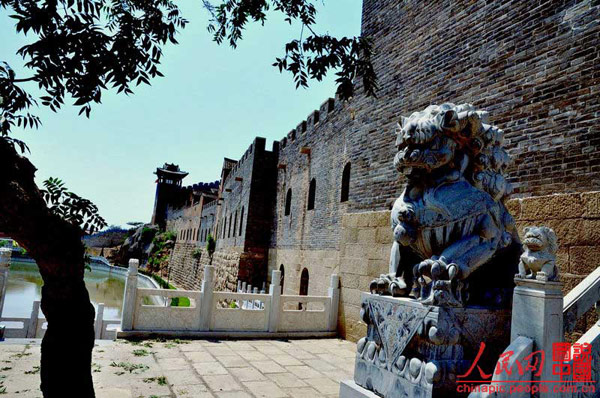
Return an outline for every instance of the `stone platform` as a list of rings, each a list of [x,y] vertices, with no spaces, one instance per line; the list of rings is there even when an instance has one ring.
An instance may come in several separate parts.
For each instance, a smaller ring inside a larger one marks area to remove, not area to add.
[[[355,364],[354,381],[359,386],[386,398],[415,397],[437,397],[458,396],[456,388],[457,376],[465,373],[475,360],[481,344],[485,343],[485,350],[478,363],[487,373],[491,371],[500,353],[510,342],[511,311],[506,309],[468,308],[451,308],[424,305],[410,298],[396,298],[363,293],[361,316],[368,326],[367,335],[358,342]],[[359,396],[350,394],[346,397]]]
[[[121,341],[97,340],[93,353],[93,379],[97,398],[137,398],[141,397],[180,398],[338,398],[340,381],[352,378],[355,343],[336,339],[258,340],[161,340]],[[0,397],[41,398],[42,394],[39,389],[40,340],[8,339],[0,343],[0,389],[7,388]]]
[[[340,397],[347,398],[380,398],[379,396],[371,391],[365,389],[358,385],[352,380],[347,380],[340,383]]]

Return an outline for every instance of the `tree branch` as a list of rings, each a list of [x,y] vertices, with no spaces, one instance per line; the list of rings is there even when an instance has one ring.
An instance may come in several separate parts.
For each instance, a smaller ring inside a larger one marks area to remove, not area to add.
[[[36,77],[34,76],[32,77],[20,79],[13,79],[12,82],[15,83],[19,83],[31,81],[35,80]]]

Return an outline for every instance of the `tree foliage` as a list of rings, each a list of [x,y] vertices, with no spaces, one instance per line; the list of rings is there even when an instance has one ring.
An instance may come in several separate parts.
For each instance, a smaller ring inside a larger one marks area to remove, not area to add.
[[[85,199],[72,192],[69,192],[62,181],[56,178],[51,177],[43,183],[45,189],[41,191],[44,198],[51,212],[58,215],[63,219],[71,223],[80,227],[83,231],[91,234],[107,226],[107,222],[99,215],[97,206],[87,199]]]
[[[234,49],[242,38],[243,30],[249,22],[257,22],[264,24],[270,9],[283,13],[287,23],[299,22],[302,28],[300,38],[286,43],[284,56],[276,58],[274,65],[282,72],[287,71],[292,73],[297,88],[308,87],[309,78],[321,81],[330,70],[336,70],[338,87],[337,92],[343,100],[353,96],[355,79],[362,79],[364,90],[367,95],[374,96],[377,89],[377,78],[372,65],[372,44],[370,40],[361,36],[352,38],[344,37],[339,38],[326,34],[318,34],[315,29],[317,11],[312,0],[227,0],[215,5],[208,0],[203,0],[204,6],[212,13],[212,19],[208,27],[215,41],[220,44],[227,41]]]
[[[0,0],[0,8],[9,10],[16,23],[16,31],[32,37],[33,41],[18,50],[32,76],[20,78],[7,63],[0,64],[0,138],[17,147],[23,152],[27,150],[25,143],[8,135],[14,127],[37,128],[40,124],[39,118],[28,111],[39,102],[22,87],[25,82],[35,82],[44,95],[39,96],[40,103],[55,112],[62,107],[68,97],[73,98],[73,105],[80,108],[79,114],[90,115],[92,104],[101,102],[103,91],[111,89],[130,95],[134,85],[149,84],[152,78],[163,76],[159,69],[164,45],[177,42],[175,35],[187,24],[175,2],[170,0]],[[303,30],[299,38],[286,44],[284,54],[273,65],[292,74],[297,87],[307,87],[309,79],[321,80],[331,70],[336,70],[339,95],[346,100],[353,95],[355,80],[361,78],[366,95],[374,95],[378,83],[371,62],[371,41],[362,37],[335,37],[315,32],[316,10],[312,0],[222,0],[215,5],[209,0],[203,0],[203,5],[212,15],[208,28],[217,44],[227,42],[236,48],[248,23],[255,22],[264,24],[269,10],[282,13],[288,23],[299,22]],[[67,191],[59,179],[49,179],[43,184],[47,187],[44,195],[52,210],[70,222],[81,226],[85,231],[94,232],[106,225],[91,202]]]
[[[209,264],[212,265],[213,256],[216,249],[216,241],[213,236],[209,233],[207,238],[206,249],[209,256]]]
[[[180,14],[178,7],[171,0],[57,0],[49,1],[27,0],[0,0],[0,7],[13,11],[10,17],[16,20],[16,31],[37,39],[17,51],[25,61],[25,67],[34,73],[31,77],[19,78],[6,64],[0,71],[0,97],[7,101],[1,108],[6,122],[0,125],[0,133],[6,137],[15,123],[28,123],[37,126],[39,120],[27,118],[26,111],[36,102],[18,85],[27,81],[34,81],[45,94],[39,98],[42,104],[56,112],[64,104],[67,96],[73,97],[73,105],[80,107],[80,113],[89,116],[92,104],[101,102],[103,89],[115,88],[119,93],[132,94],[132,85],[150,84],[150,79],[162,75],[158,69],[162,54],[162,47],[168,42],[177,43],[175,37],[177,30],[184,27],[187,22]]]
[[[16,31],[34,39],[17,51],[25,61],[24,67],[32,72],[31,76],[17,76],[7,63],[0,65],[0,117],[0,136],[23,150],[27,149],[24,143],[8,136],[13,127],[39,127],[40,120],[28,110],[38,103],[21,85],[27,81],[35,82],[43,94],[38,102],[56,112],[70,97],[81,113],[89,117],[93,104],[101,103],[103,91],[111,89],[127,94],[132,94],[134,85],[150,84],[151,79],[162,74],[159,70],[163,47],[168,43],[177,43],[176,34],[188,23],[173,0],[0,0],[0,7],[9,11],[16,24]],[[366,95],[374,95],[377,88],[377,80],[371,62],[372,53],[370,41],[363,37],[336,37],[316,32],[316,9],[312,0],[214,0],[203,0],[203,5],[212,15],[208,28],[217,43],[227,42],[235,48],[249,22],[265,23],[269,9],[282,14],[290,25],[297,21],[301,26],[300,37],[285,44],[285,55],[276,59],[273,65],[292,74],[297,87],[307,87],[310,79],[321,80],[331,69],[336,71],[339,95],[345,100],[354,94],[354,81],[361,78]]]

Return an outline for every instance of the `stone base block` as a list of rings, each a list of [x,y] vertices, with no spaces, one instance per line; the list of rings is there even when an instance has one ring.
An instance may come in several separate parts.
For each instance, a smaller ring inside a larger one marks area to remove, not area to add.
[[[442,307],[422,304],[414,299],[389,297],[363,293],[361,316],[367,327],[367,336],[358,341],[354,377],[355,384],[384,398],[418,397],[423,398],[457,396],[457,378],[469,369],[483,343],[484,354],[477,363],[488,373],[493,370],[497,358],[510,341],[511,310],[475,307]]]
[[[358,385],[352,380],[348,380],[340,382],[340,390],[339,397],[342,398],[381,398],[371,391],[367,390],[362,387]]]

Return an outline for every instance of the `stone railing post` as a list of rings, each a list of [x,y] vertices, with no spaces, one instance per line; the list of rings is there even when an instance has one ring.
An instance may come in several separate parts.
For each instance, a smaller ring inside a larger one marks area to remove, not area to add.
[[[246,284],[245,280],[243,283],[242,281],[242,288],[241,293],[246,293],[247,282]],[[242,300],[240,304],[240,307],[245,309],[246,307],[246,301],[244,300]]]
[[[2,316],[2,312],[5,298],[6,288],[9,272],[9,266],[10,266],[12,250],[9,248],[0,248],[0,317]]]
[[[328,295],[331,299],[330,306],[328,329],[330,331],[337,331],[337,324],[339,301],[340,292],[339,285],[339,276],[336,274],[331,274],[330,285],[328,289]]]
[[[135,259],[129,259],[129,268],[126,281],[123,303],[122,317],[121,330],[125,331],[129,331],[133,330],[133,325],[135,316],[137,296],[138,274],[139,260]]]
[[[280,278],[281,280],[281,271],[277,270],[272,271],[272,276],[271,283],[269,289],[269,295],[271,296],[271,300],[269,312],[268,317],[269,315],[269,332],[277,332],[281,309],[280,299],[281,295]]]
[[[36,338],[37,330],[38,326],[38,322],[40,307],[40,301],[34,301],[33,304],[28,327],[26,337],[29,338]]]
[[[95,329],[95,339],[102,339],[103,327],[104,307],[104,303],[98,303],[98,308],[96,312]]]
[[[205,265],[204,273],[204,277],[202,283],[202,295],[200,309],[200,322],[199,329],[203,331],[208,331],[210,327],[212,315],[213,301],[213,290],[214,270],[214,266],[210,265]]]
[[[560,377],[553,374],[552,348],[554,343],[563,341],[563,297],[561,289],[562,284],[558,282],[546,281],[531,279],[515,278],[516,288],[514,289],[511,326],[511,342],[521,336],[527,337],[533,340],[534,344],[533,351],[543,350],[545,357],[542,373],[537,379],[534,375],[532,380],[553,381],[560,383]],[[540,398],[555,396],[551,382],[547,394],[540,392]]]

